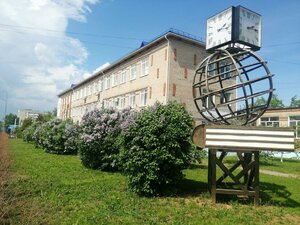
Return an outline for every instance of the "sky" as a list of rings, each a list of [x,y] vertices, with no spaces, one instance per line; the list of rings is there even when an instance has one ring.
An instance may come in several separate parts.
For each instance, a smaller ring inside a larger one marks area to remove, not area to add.
[[[300,99],[300,0],[294,0],[239,0],[229,0],[225,1],[215,0],[154,0],[150,1],[140,0],[13,0],[0,0],[0,118],[3,118],[5,110],[5,100],[7,94],[7,113],[17,113],[17,110],[27,108],[42,111],[52,111],[57,105],[57,95],[61,92],[115,61],[138,48],[142,41],[150,41],[172,27],[196,36],[205,40],[207,18],[231,6],[241,5],[262,15],[262,49],[256,53],[267,61],[270,70],[274,75],[274,86],[279,97],[288,106],[292,97],[296,94]]]

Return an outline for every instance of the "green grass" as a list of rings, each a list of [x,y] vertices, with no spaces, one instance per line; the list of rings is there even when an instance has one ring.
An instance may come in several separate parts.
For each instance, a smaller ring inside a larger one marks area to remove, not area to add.
[[[185,171],[186,179],[177,186],[177,193],[172,196],[150,198],[140,197],[132,193],[127,189],[126,178],[118,173],[109,173],[87,169],[82,166],[77,156],[65,156],[48,154],[39,149],[35,149],[32,144],[27,144],[18,139],[10,140],[10,153],[14,161],[12,169],[14,175],[9,185],[11,189],[10,195],[16,196],[15,210],[10,213],[11,224],[150,224],[281,224],[300,224],[300,180],[265,175],[261,175],[261,198],[262,206],[254,207],[251,201],[242,201],[230,196],[217,198],[219,203],[215,205],[211,204],[210,197],[206,189],[207,177],[207,165],[199,165]]]
[[[267,160],[262,157],[260,159],[260,168],[262,169],[274,171],[278,172],[291,174],[298,175],[300,176],[300,160],[294,159],[283,159],[283,162],[280,162],[280,158],[273,158],[267,159]],[[231,164],[236,160],[235,157],[231,156],[225,158],[224,162],[230,164]]]

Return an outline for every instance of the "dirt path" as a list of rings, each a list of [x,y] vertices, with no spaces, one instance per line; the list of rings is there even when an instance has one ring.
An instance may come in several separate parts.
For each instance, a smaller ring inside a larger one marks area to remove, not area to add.
[[[261,169],[260,168],[260,173],[266,174],[269,175],[284,177],[292,178],[296,178],[300,179],[300,177],[299,176],[295,174],[291,174],[274,171]]]
[[[8,154],[8,137],[5,133],[1,132],[0,135],[0,224],[7,224],[8,222],[8,216],[12,206],[13,201],[7,197],[6,192],[7,194],[7,188],[8,190],[7,184],[9,177],[9,167],[11,162],[10,158]]]

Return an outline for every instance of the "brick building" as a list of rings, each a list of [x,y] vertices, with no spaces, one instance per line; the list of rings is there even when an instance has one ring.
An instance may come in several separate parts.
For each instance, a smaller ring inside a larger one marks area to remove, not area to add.
[[[169,101],[176,100],[182,103],[193,116],[196,120],[201,119],[192,99],[192,86],[194,74],[197,65],[207,56],[204,43],[192,36],[170,30],[152,41],[127,55],[100,71],[94,74],[90,77],[64,91],[58,95],[58,117],[64,119],[71,118],[75,121],[80,121],[84,113],[94,108],[106,108],[110,107],[120,109],[130,106],[137,109],[145,106],[152,105],[157,101],[164,104]]]
[[[296,139],[300,139],[300,128],[299,130],[300,122],[300,107],[296,107],[292,108],[286,107],[288,108],[272,108],[267,110],[259,120],[258,118],[257,125],[271,127],[291,127],[289,126],[295,127],[295,137]]]

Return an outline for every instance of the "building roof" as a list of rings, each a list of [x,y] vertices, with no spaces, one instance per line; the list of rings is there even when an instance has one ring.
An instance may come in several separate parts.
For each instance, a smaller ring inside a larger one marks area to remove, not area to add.
[[[296,111],[300,111],[300,107],[284,107],[282,108],[270,108],[266,110],[266,114],[268,112],[285,112],[289,111],[287,112]]]
[[[143,42],[141,46],[137,49],[126,55],[103,69],[99,71],[98,71],[86,79],[82,81],[77,84],[71,84],[73,85],[69,88],[58,94],[58,98],[59,97],[65,94],[79,86],[90,81],[94,79],[98,76],[102,74],[119,65],[128,59],[141,52],[149,48],[155,44],[156,43],[168,37],[176,37],[189,42],[200,45],[204,47],[205,43],[198,37],[182,31],[175,29],[171,28],[149,42]]]

